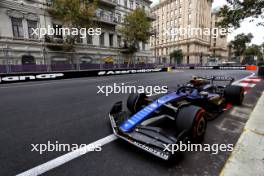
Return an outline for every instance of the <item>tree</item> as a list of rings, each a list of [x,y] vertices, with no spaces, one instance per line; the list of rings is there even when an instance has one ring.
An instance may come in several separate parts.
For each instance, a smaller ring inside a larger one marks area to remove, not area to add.
[[[247,43],[250,43],[253,37],[254,36],[250,33],[249,32],[246,36],[243,32],[242,34],[237,34],[239,35],[235,36],[234,41],[233,39],[230,43],[230,45],[235,51],[235,56],[239,56],[243,55],[243,54],[247,47],[246,46]]]
[[[232,27],[239,28],[240,26],[241,21],[247,18],[252,17],[252,18],[251,22],[255,20],[253,19],[260,18],[264,19],[264,14],[263,16],[262,10],[264,7],[264,1],[262,0],[227,0],[228,4],[222,7],[218,15],[218,16],[223,18],[222,19],[218,24],[220,26],[226,28]],[[264,27],[264,22],[261,22],[257,24],[259,25],[263,25]]]
[[[261,46],[259,46],[254,44],[245,49],[244,53],[243,54],[245,57],[242,63],[245,64],[255,64],[254,57],[256,56],[259,62],[260,61],[262,60]]]
[[[170,58],[174,58],[175,62],[175,63],[180,64],[182,62],[183,58],[183,54],[181,49],[177,50],[173,50],[170,54]]]
[[[78,28],[76,29],[84,28],[88,28],[92,26],[92,18],[94,17],[94,13],[96,9],[97,5],[97,1],[96,0],[92,1],[86,0],[52,0],[52,4],[48,10],[52,17],[62,22],[64,26],[66,26],[70,28]],[[73,45],[75,41],[78,36],[75,36],[69,35],[66,40],[66,44],[68,44]]]
[[[136,8],[136,9],[128,14],[124,19],[124,24],[119,30],[119,31],[123,37],[125,45],[124,48],[126,49],[124,53],[131,54],[137,52],[139,48],[138,45],[139,42],[146,43],[151,35],[150,31],[151,27],[151,23],[144,9],[140,8]]]

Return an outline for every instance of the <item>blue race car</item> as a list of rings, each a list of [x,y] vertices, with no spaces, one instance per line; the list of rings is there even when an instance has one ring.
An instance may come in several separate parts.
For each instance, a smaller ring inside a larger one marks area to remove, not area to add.
[[[212,77],[210,78],[194,77],[186,84],[181,86],[175,91],[170,92],[156,99],[151,99],[144,94],[130,94],[127,100],[127,110],[123,110],[122,106],[122,102],[117,102],[112,108],[109,114],[111,124],[114,134],[118,137],[156,156],[165,160],[169,160],[173,155],[174,151],[168,149],[168,146],[172,146],[181,142],[185,143],[189,141],[194,143],[198,143],[202,142],[206,131],[207,124],[207,120],[211,120],[217,117],[220,113],[224,111],[227,105],[236,104],[242,104],[244,96],[244,91],[242,87],[233,85],[232,86],[233,78]],[[224,86],[215,84],[216,81],[229,81],[229,83]]]

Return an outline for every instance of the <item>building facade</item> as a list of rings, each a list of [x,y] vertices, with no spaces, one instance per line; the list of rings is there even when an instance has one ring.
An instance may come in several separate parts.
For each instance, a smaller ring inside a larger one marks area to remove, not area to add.
[[[227,36],[223,36],[219,35],[216,37],[211,39],[211,49],[210,47],[211,55],[215,58],[217,58],[222,61],[227,61],[228,57],[228,47]],[[217,12],[220,10],[217,8],[212,10],[211,17],[212,23],[211,21],[212,28],[217,28],[217,21],[218,23],[220,19],[221,18],[217,17]]]
[[[0,65],[13,65],[36,64],[38,65],[45,64],[49,65],[59,63],[102,63],[106,62],[121,63],[127,62],[130,58],[121,52],[121,49],[123,44],[121,36],[118,32],[118,27],[121,26],[125,15],[133,10],[138,6],[142,7],[147,11],[149,11],[151,2],[148,0],[99,0],[97,9],[95,13],[95,19],[102,31],[101,35],[88,36],[85,38],[77,40],[74,46],[74,51],[65,51],[60,41],[65,36],[53,36],[48,39],[44,37],[41,38],[33,34],[32,28],[46,28],[49,26],[58,26],[62,25],[60,21],[54,20],[47,11],[52,2],[51,0],[0,0]],[[142,60],[146,63],[152,62],[149,45],[140,43],[140,50],[136,55],[138,60]]]
[[[218,49],[210,47],[215,43],[212,40],[211,31],[209,34],[206,29],[212,29],[212,18],[216,19],[216,16],[211,16],[212,0],[161,0],[160,3],[151,8],[151,12],[156,15],[156,21],[154,21],[152,26],[156,34],[151,38],[150,42],[153,53],[157,58],[159,63],[169,63],[173,64],[175,62],[169,56],[172,51],[175,50],[181,49],[183,53],[183,64],[203,64],[207,62],[208,58],[212,57],[212,50],[218,55]],[[226,39],[217,39],[216,44],[219,41],[224,42]],[[183,32],[175,32],[175,29],[183,31]]]

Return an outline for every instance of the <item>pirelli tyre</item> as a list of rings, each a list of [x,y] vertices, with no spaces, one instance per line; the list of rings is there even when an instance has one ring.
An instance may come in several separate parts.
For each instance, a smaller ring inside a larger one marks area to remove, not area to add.
[[[133,93],[131,94],[130,94],[127,100],[127,107],[130,112],[135,113],[141,109],[142,109],[144,105],[147,105],[148,101],[147,103],[147,98],[146,94],[142,93],[141,94]]]
[[[243,87],[234,85],[230,85],[232,86],[227,86],[224,91],[224,96],[226,100],[228,103],[232,103],[237,105],[241,105],[243,103],[244,95],[244,91]]]
[[[180,108],[176,119],[176,131],[177,129],[179,135],[184,134],[184,136],[188,137],[189,140],[194,143],[200,143],[203,141],[207,126],[207,120],[205,116],[205,111],[201,108],[197,106],[192,105],[188,105]]]

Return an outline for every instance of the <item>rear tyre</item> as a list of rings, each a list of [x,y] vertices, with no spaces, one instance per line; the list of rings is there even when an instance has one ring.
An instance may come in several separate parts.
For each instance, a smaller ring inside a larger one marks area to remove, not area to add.
[[[127,100],[127,108],[128,108],[130,112],[134,113],[138,111],[143,108],[144,105],[147,105],[148,101],[147,103],[147,97],[144,93],[140,94],[137,94],[133,93],[131,94],[130,94]]]
[[[228,103],[232,103],[237,105],[241,105],[243,103],[244,95],[244,91],[243,87],[239,86],[230,85],[232,86],[227,86],[224,91],[224,96],[226,100]]]
[[[176,121],[176,128],[179,134],[187,134],[187,136],[190,140],[192,142],[196,143],[200,143],[203,141],[206,130],[207,124],[207,120],[205,116],[205,111],[201,108],[197,106],[191,105],[187,106],[185,106],[180,109],[177,116]]]

